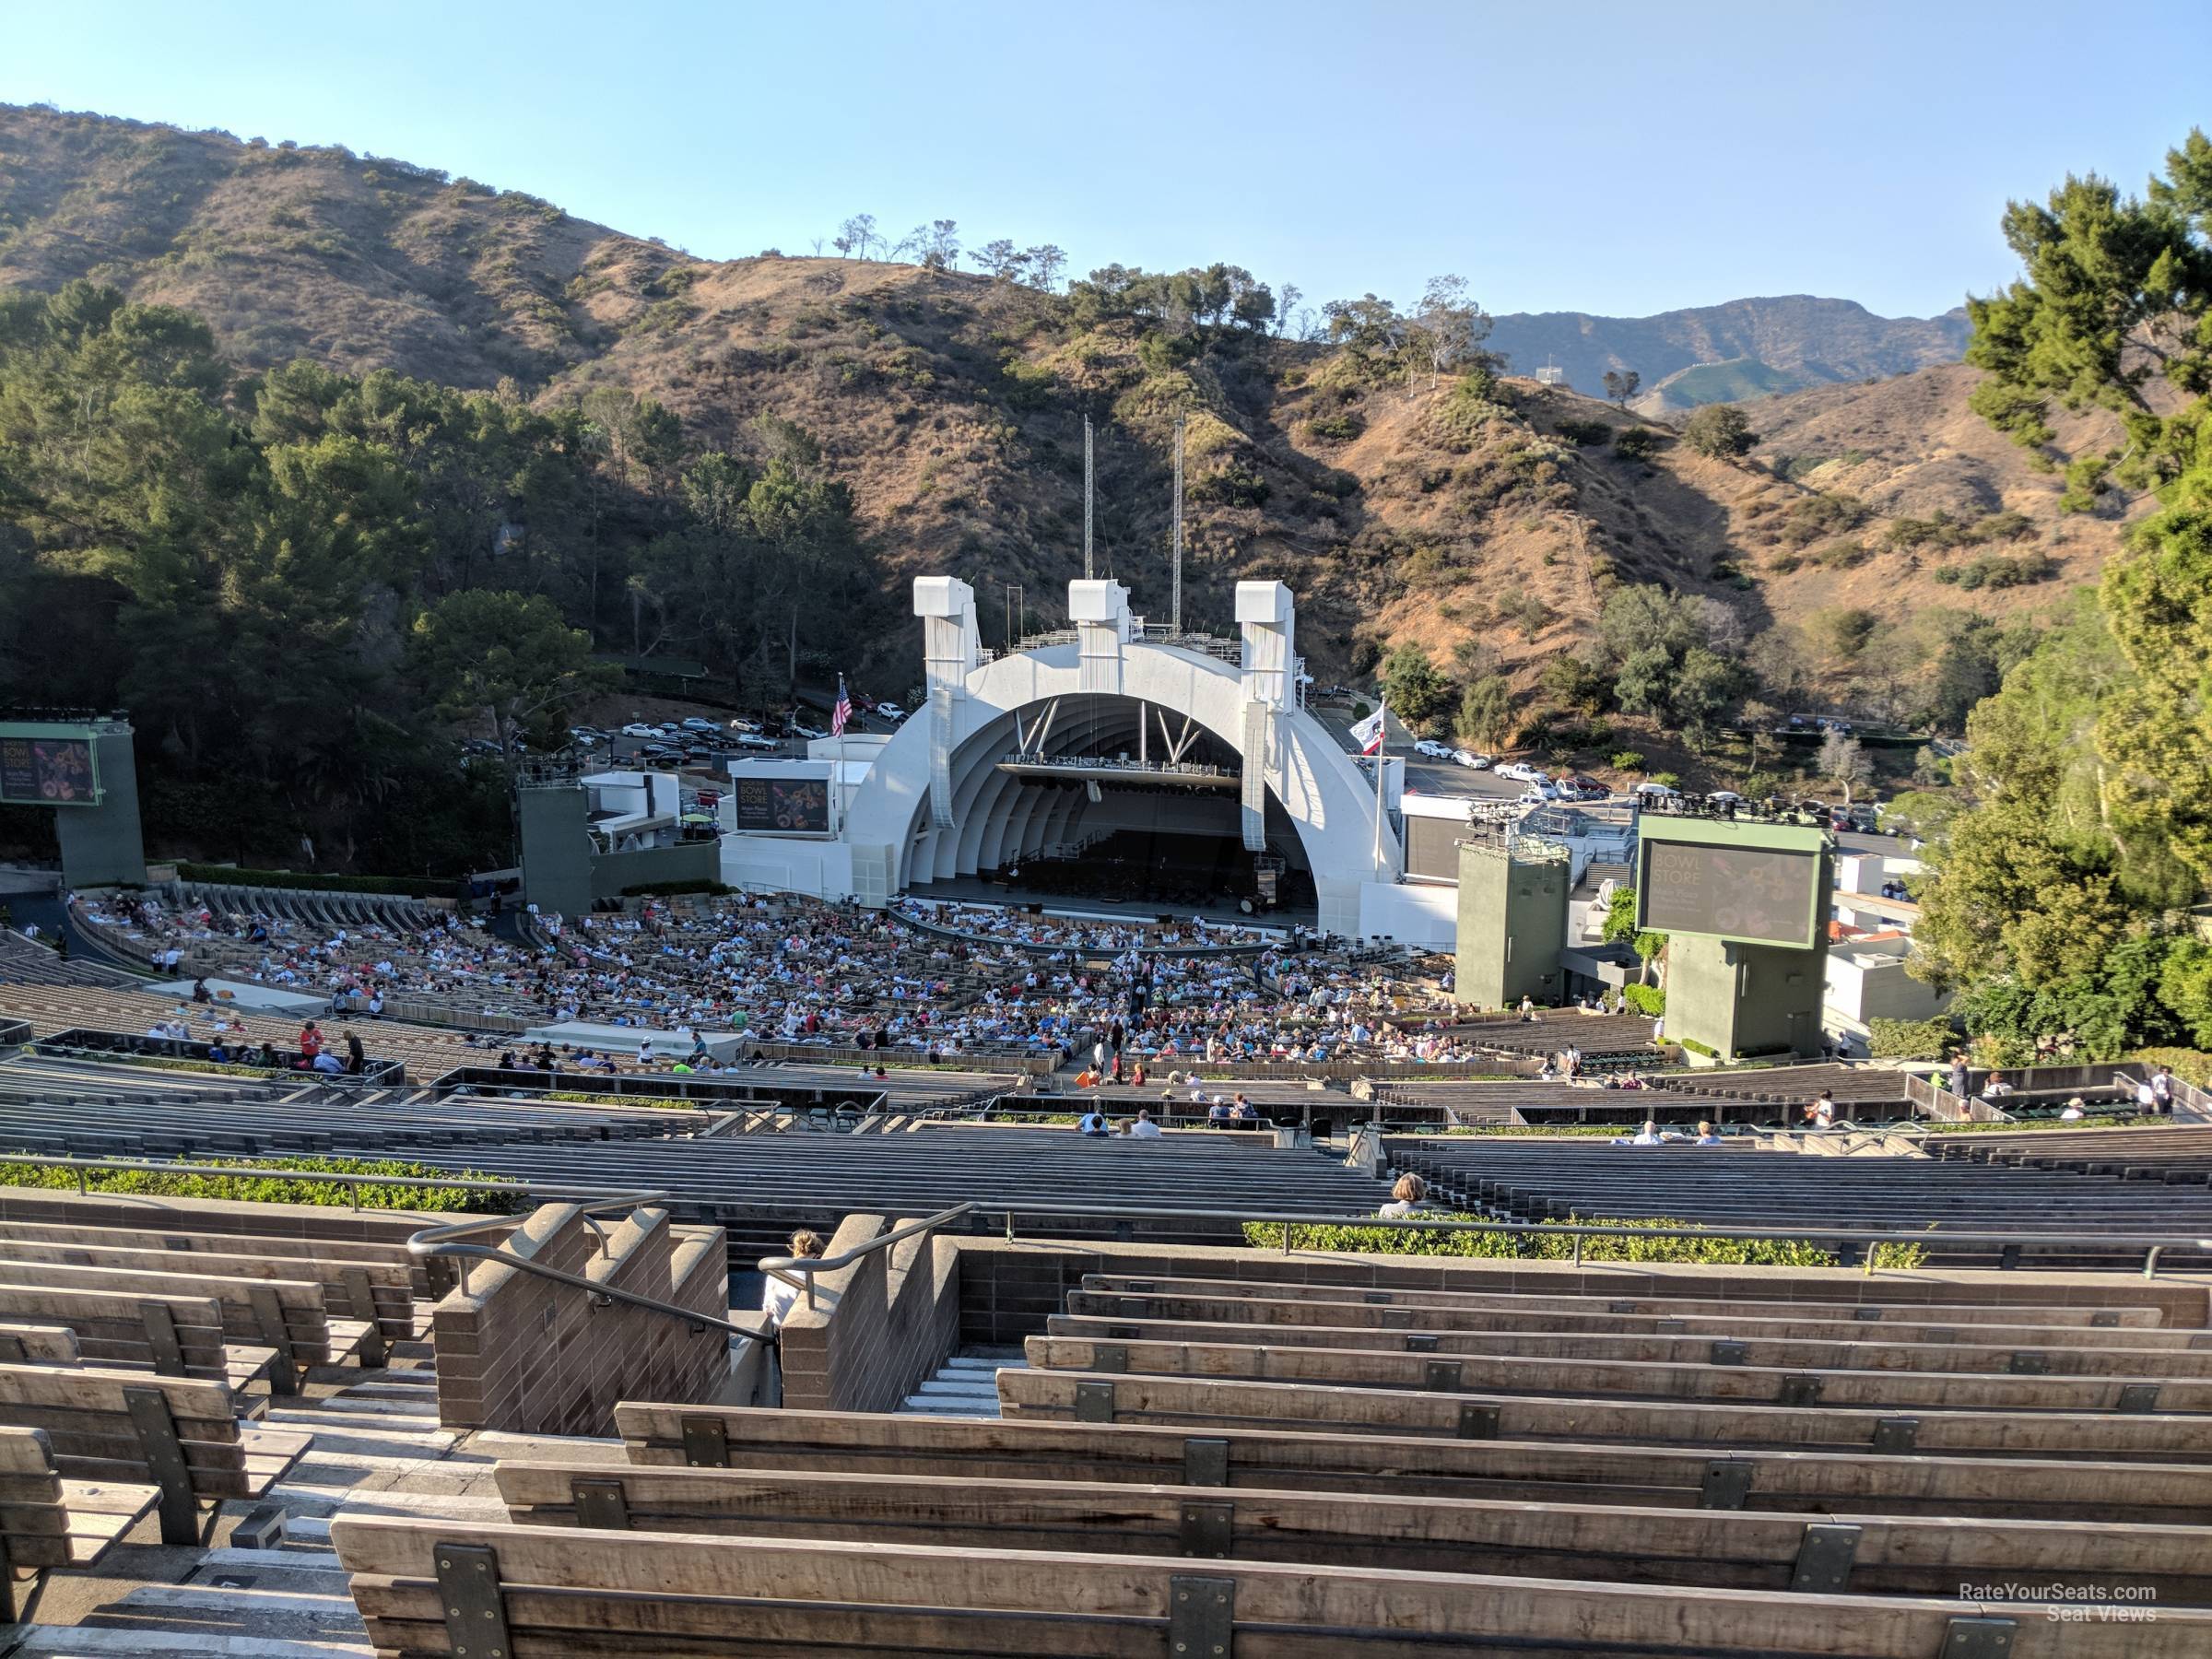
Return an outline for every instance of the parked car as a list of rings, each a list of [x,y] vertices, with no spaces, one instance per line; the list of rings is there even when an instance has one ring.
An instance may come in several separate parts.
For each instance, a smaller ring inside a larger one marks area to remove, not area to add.
[[[1667,800],[1679,798],[1681,793],[1677,789],[1647,779],[1633,785],[1633,794],[1650,800]]]
[[[1540,771],[1527,762],[1509,761],[1498,764],[1495,768],[1496,775],[1509,780],[1524,782],[1533,782],[1545,776]]]
[[[754,734],[739,734],[734,740],[735,746],[742,749],[774,751],[780,749],[782,746],[775,740]]]
[[[1516,799],[1518,804],[1527,806],[1540,806],[1553,803],[1559,799],[1559,792],[1553,786],[1547,783],[1530,783]]]
[[[1453,749],[1452,758],[1456,764],[1477,771],[1488,769],[1494,763],[1490,756],[1463,748]]]
[[[716,722],[697,716],[684,718],[680,723],[681,729],[688,732],[710,735],[716,735],[721,729]]]
[[[805,724],[794,722],[791,724],[790,730],[795,737],[806,739],[825,739],[829,735],[825,730]]]
[[[889,701],[880,701],[876,703],[872,712],[880,717],[895,724],[903,721],[906,717],[906,712],[900,706]]]
[[[1453,751],[1450,747],[1435,740],[1424,738],[1417,741],[1414,747],[1415,753],[1427,758],[1444,759],[1450,759]]]
[[[631,723],[621,727],[621,735],[641,739],[656,739],[660,735],[659,728],[641,723]]]

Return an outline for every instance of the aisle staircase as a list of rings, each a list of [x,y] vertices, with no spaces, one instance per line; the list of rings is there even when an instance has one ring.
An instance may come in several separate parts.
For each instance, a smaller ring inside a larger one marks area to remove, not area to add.
[[[507,1518],[490,1474],[496,1460],[538,1453],[622,1463],[619,1440],[547,1440],[489,1432],[458,1432],[439,1427],[430,1343],[394,1344],[384,1370],[329,1369],[310,1372],[308,1394],[270,1408],[268,1425],[312,1431],[314,1444],[287,1477],[256,1503],[227,1503],[206,1548],[125,1546],[96,1574],[53,1574],[8,1659],[369,1659],[373,1651],[328,1539],[336,1514],[416,1515],[495,1523]]]
[[[1001,1414],[996,1377],[1000,1370],[1028,1370],[1028,1362],[1021,1349],[1009,1347],[974,1347],[950,1357],[933,1377],[923,1380],[899,1408],[901,1414],[997,1418]]]

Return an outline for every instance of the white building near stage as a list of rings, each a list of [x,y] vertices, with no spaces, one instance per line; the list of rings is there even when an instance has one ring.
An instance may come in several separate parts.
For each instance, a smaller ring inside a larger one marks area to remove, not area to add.
[[[926,702],[894,734],[813,741],[806,761],[734,761],[735,830],[723,838],[723,878],[732,885],[790,890],[882,906],[912,886],[1071,853],[1117,830],[1135,827],[1239,836],[1248,852],[1279,852],[1312,873],[1324,931],[1449,947],[1454,935],[1456,894],[1451,888],[1405,883],[1400,820],[1387,797],[1379,815],[1372,777],[1300,700],[1292,594],[1280,582],[1240,582],[1236,596],[1237,641],[1169,631],[1130,613],[1128,589],[1112,580],[1070,582],[1068,630],[996,655],[981,646],[972,587],[955,577],[917,578],[912,606],[924,624]],[[829,804],[826,819],[809,816],[803,782],[814,782]],[[1146,792],[1097,787],[1105,779],[1180,786]],[[1193,767],[1187,759],[1203,736],[1205,751],[1234,764]]]

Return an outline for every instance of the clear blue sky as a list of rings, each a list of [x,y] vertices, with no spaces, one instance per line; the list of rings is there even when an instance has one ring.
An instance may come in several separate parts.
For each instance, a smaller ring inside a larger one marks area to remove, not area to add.
[[[2040,194],[2069,170],[2106,171],[2137,191],[2169,146],[2212,115],[2212,3],[2162,0],[2106,12],[2047,0],[1716,4],[708,4],[287,3],[31,5],[1,6],[0,97],[394,156],[549,198],[575,214],[711,256],[801,251],[862,209],[898,232],[926,218],[953,217],[971,245],[999,235],[1066,248],[1077,273],[1112,260],[1154,267],[1226,259],[1320,300],[1371,290],[1406,301],[1432,272],[1460,272],[1488,309],[1641,313],[1756,294],[1838,294],[1888,314],[1940,312],[2011,274],[1995,220],[2007,196]]]

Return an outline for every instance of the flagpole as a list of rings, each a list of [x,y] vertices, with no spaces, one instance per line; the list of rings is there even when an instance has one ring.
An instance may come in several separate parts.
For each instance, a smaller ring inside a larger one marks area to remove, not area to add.
[[[837,805],[837,833],[841,837],[843,814],[845,809],[844,793],[844,754],[843,735],[847,720],[841,718],[836,723],[837,756],[835,763],[834,793]],[[843,705],[850,697],[844,678],[841,671],[838,688],[840,706]]]

